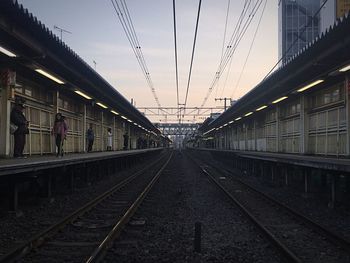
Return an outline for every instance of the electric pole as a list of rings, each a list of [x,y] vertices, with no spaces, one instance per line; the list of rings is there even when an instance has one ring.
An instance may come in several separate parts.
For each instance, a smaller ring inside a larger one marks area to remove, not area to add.
[[[60,38],[62,42],[62,33],[67,33],[71,34],[73,33],[69,31],[59,27],[55,25],[54,24],[54,29],[58,30],[60,33]]]
[[[231,106],[231,98],[225,98],[227,97],[223,98],[215,98],[215,101],[224,101],[224,109],[226,112],[227,106],[226,100],[227,102],[228,100]]]

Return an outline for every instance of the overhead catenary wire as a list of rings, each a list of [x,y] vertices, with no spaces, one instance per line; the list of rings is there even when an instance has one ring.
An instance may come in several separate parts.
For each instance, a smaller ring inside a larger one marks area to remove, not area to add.
[[[302,29],[296,38],[286,51],[285,51],[281,57],[276,63],[269,71],[265,76],[262,81],[264,81],[273,71],[286,56],[291,49],[296,43],[298,39],[299,37],[300,39],[301,34],[303,34],[307,28],[312,22],[320,12],[325,5],[328,1],[329,0],[325,0],[320,7],[315,13],[305,26]]]
[[[221,59],[219,60],[222,60],[224,52],[224,48],[226,40],[227,25],[228,21],[230,5],[230,0],[228,0],[227,7],[225,23],[223,38],[222,46],[221,51]],[[218,88],[216,88],[216,91],[215,96],[216,96]]]
[[[243,22],[252,1],[250,0],[245,0],[245,2],[242,11],[234,29],[233,34],[231,37],[231,38],[230,42],[236,37],[242,25],[242,21]],[[221,93],[220,97],[222,97],[224,92],[225,87],[230,71],[233,59],[230,59],[229,69],[227,71],[226,77]],[[218,89],[219,83],[220,78],[218,78],[218,82],[213,86],[218,88],[216,90]],[[222,64],[222,62],[224,59],[223,55],[220,60]],[[227,48],[231,48],[233,46],[229,46],[228,44]]]
[[[152,81],[150,75],[144,56],[142,52],[140,43],[139,43],[135,29],[133,25],[131,16],[126,3],[125,0],[119,0],[120,2],[117,0],[111,0],[111,2],[115,11],[124,31],[134,53],[147,83],[150,88],[154,98],[159,108],[162,108]]]
[[[260,27],[261,21],[264,14],[265,8],[266,10],[267,0],[265,0],[265,1],[262,12],[259,19],[251,44],[243,66],[242,68],[236,84],[234,88],[230,97],[233,98],[234,93],[237,89],[239,85],[240,81],[246,66],[248,60],[253,46],[256,38],[257,33]]]
[[[213,89],[221,76],[227,65],[230,61],[238,46],[246,32],[254,17],[261,5],[263,0],[259,0],[261,1],[256,1],[251,10],[247,18],[245,19],[248,8],[245,6],[241,14],[241,21],[237,24],[236,29],[232,35],[229,43],[226,50],[223,58],[220,62],[217,70],[215,74],[214,78],[202,103],[200,107],[204,107]],[[248,6],[250,5],[251,1],[249,1]]]
[[[193,62],[195,50],[197,36],[199,21],[201,6],[201,4],[202,0],[199,0],[199,2],[197,16],[195,31],[194,39],[193,43],[191,59],[189,73],[187,85],[186,94],[184,104],[184,108],[186,107],[188,95],[190,84],[191,77],[192,71]]]
[[[173,14],[174,32],[174,47],[175,65],[176,82],[177,100],[177,107],[179,107],[179,89],[178,72],[178,62],[177,57],[178,59],[177,50],[177,38],[176,21],[176,9],[175,0],[173,0]]]

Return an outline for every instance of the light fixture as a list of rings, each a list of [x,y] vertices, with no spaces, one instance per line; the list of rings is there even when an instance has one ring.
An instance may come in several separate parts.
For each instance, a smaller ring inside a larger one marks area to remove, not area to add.
[[[124,116],[122,115],[121,114],[121,118],[125,119],[126,120],[128,119]]]
[[[78,90],[75,90],[74,92],[87,99],[91,100],[92,98],[86,94]]]
[[[96,103],[96,104],[105,109],[108,108],[107,106],[99,102]]]
[[[241,119],[241,117],[239,117],[234,120],[237,121]]]
[[[111,110],[112,113],[116,115],[119,115],[119,113],[113,110]]]
[[[262,106],[256,109],[256,111],[259,111],[264,109],[267,108],[267,105],[263,105],[265,106]]]
[[[128,119],[126,120],[131,123],[132,123],[132,121]]]
[[[10,51],[0,46],[0,52],[1,52],[6,55],[10,57],[16,57],[17,55]]]
[[[138,124],[134,122],[133,124],[136,126],[138,126]]]
[[[225,127],[229,124],[227,123],[222,126]]]
[[[296,91],[298,92],[302,92],[320,83],[324,82],[324,80],[322,79],[318,79],[320,80],[317,80],[307,85],[306,86],[301,88]]]
[[[253,114],[253,112],[249,112],[247,113],[243,116],[248,116],[252,114]]]
[[[288,98],[287,96],[284,96],[280,98],[275,100],[276,101],[274,101],[271,103],[275,104]]]
[[[52,80],[59,84],[64,84],[64,82],[57,78],[45,71],[41,69],[35,69],[35,71]]]
[[[348,66],[345,66],[340,69],[339,68],[339,72],[344,72],[350,70],[350,65],[346,65]]]
[[[234,122],[234,121],[233,120],[228,123],[231,124]]]

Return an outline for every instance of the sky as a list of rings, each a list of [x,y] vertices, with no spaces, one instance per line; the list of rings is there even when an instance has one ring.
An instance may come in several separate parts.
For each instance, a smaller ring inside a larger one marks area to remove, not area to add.
[[[75,51],[83,59],[94,68],[94,61],[96,61],[96,71],[118,90],[129,101],[133,98],[137,107],[156,107],[157,105],[125,34],[110,0],[19,0],[19,2],[50,29],[59,36],[60,32],[54,29],[55,25],[72,32],[72,34],[63,33],[63,41]],[[155,89],[160,103],[164,107],[177,107],[175,70],[173,18],[172,0],[126,0],[136,33]],[[241,79],[238,86],[237,81],[246,58],[263,8],[262,4],[236,50],[232,58],[231,66],[226,68],[210,96],[205,106],[212,107],[224,104],[214,100],[219,97],[231,97],[236,100],[240,98],[259,83],[278,60],[278,26],[277,21],[278,5],[276,0],[268,0],[256,37],[254,44]],[[202,103],[215,76],[221,57],[224,35],[227,9],[229,0],[202,0],[197,39],[187,103],[187,107],[199,107]],[[180,103],[184,103],[189,72],[198,6],[198,0],[176,0],[176,15]],[[245,0],[231,0],[230,4],[226,34],[225,48],[233,32],[244,4]]]

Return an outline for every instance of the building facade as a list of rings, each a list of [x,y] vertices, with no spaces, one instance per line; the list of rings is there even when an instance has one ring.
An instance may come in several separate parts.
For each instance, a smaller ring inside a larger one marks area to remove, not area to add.
[[[300,50],[319,35],[320,31],[320,22],[319,15],[314,16],[320,7],[320,0],[280,0],[278,4],[278,24],[279,30],[278,34],[279,44],[279,59],[282,59],[281,64],[283,65]]]

